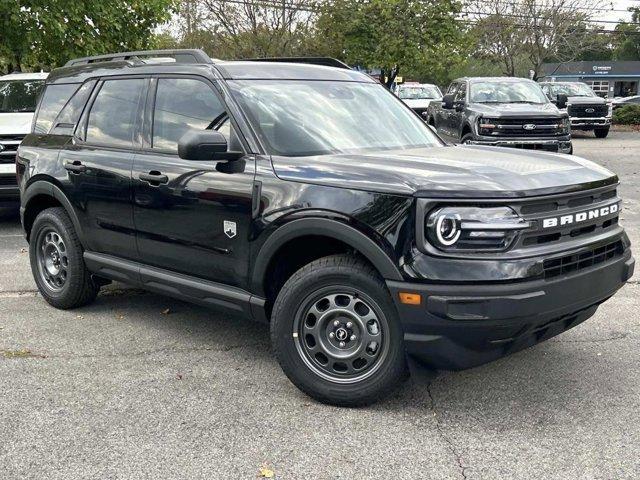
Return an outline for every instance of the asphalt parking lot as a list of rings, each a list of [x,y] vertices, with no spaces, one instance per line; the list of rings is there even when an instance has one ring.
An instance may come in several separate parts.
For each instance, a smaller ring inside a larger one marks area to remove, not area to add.
[[[268,328],[170,299],[116,286],[106,289],[92,306],[72,311],[53,310],[36,293],[18,220],[15,216],[0,220],[0,479],[153,478],[253,479],[268,469],[279,479],[494,479],[498,478],[593,479],[640,479],[640,287],[638,274],[590,320],[563,335],[502,360],[464,372],[440,374],[432,381],[423,376],[410,381],[390,399],[366,409],[341,409],[318,404],[301,393],[287,380],[269,351]],[[640,245],[640,132],[612,132],[609,138],[600,141],[591,134],[576,134],[575,153],[618,172],[624,204],[622,221],[635,245]]]

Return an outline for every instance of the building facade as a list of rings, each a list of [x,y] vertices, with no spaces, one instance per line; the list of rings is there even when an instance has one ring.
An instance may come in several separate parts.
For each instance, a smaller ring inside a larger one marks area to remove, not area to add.
[[[543,72],[540,81],[581,81],[587,83],[600,96],[609,98],[639,95],[640,67],[640,61],[580,61],[578,62],[554,63],[543,64]]]

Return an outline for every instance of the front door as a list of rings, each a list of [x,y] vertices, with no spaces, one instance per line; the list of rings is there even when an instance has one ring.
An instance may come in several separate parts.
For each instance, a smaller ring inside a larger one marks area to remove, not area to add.
[[[160,77],[152,80],[146,116],[145,148],[135,155],[133,170],[134,220],[138,247],[143,263],[177,272],[240,287],[246,279],[249,255],[248,244],[255,165],[253,158],[248,157],[229,164],[206,161],[183,160],[177,156],[177,146],[179,138],[190,129],[215,129],[224,133],[231,148],[237,150],[241,149],[225,107],[211,83],[204,79],[186,76],[182,77]]]
[[[136,144],[136,133],[141,123],[142,109],[148,80],[144,78],[109,79],[99,84],[74,138],[60,152],[59,160],[67,171],[68,180],[62,184],[68,196],[74,204],[88,250],[133,259],[137,258],[133,221],[131,172]]]

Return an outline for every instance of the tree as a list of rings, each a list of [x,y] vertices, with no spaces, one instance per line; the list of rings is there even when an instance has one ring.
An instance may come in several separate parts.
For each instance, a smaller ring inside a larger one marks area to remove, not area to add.
[[[340,58],[352,65],[368,68],[381,68],[387,72],[397,65],[401,76],[442,83],[448,80],[449,71],[463,59],[464,49],[464,36],[455,19],[460,10],[460,3],[456,0],[338,0],[323,5],[315,25],[316,51],[323,54]]]
[[[507,2],[503,0],[473,0],[469,5],[473,9],[471,13],[474,25],[473,29],[478,41],[479,53],[493,58],[504,65],[504,74],[509,75],[516,75],[517,60],[525,60],[523,67],[534,72],[534,78],[541,74],[542,64],[553,58],[560,62],[566,62],[575,60],[586,51],[596,48],[600,42],[599,35],[590,22],[595,10],[594,3],[590,0],[515,0]]]
[[[615,30],[617,39],[616,45],[614,51],[614,58],[617,60],[640,60],[640,7],[628,8],[632,15],[632,19],[630,23],[625,22],[617,25]]]
[[[153,37],[153,30],[168,19],[172,10],[174,0],[119,0],[97,1],[59,0],[11,0],[0,2],[0,54],[8,71],[26,68],[49,69],[60,65],[73,57],[146,48]]]

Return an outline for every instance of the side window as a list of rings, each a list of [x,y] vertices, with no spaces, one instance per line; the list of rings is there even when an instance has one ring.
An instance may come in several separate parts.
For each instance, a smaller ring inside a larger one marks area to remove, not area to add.
[[[225,132],[230,132],[230,124],[223,104],[210,85],[198,80],[190,78],[159,78],[155,102],[152,138],[152,148],[173,151],[177,151],[178,140],[190,129],[213,129],[221,131],[229,139]]]
[[[140,102],[145,90],[145,79],[115,79],[104,82],[94,101],[88,116],[86,135],[86,142],[125,147],[131,147],[133,143],[133,137],[138,116]]]
[[[457,101],[464,102],[466,99],[466,95],[467,83],[462,81],[459,85],[459,86],[455,95],[454,100]]]
[[[51,133],[59,135],[71,135],[73,132],[88,99],[97,81],[93,80],[85,83],[79,88],[67,103],[55,120]]]
[[[53,84],[47,86],[42,97],[34,125],[34,133],[45,134],[50,130],[54,120],[64,106],[80,86],[79,84]]]

